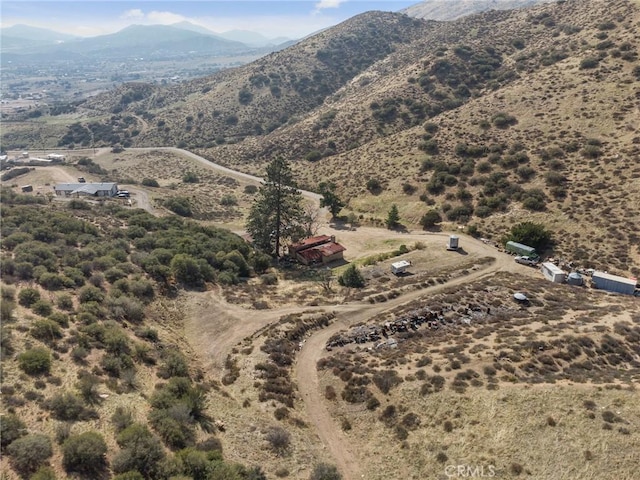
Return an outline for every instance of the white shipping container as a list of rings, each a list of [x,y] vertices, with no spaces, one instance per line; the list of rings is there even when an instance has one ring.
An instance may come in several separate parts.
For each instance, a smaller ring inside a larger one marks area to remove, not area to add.
[[[619,293],[633,295],[637,281],[636,280],[610,274],[603,272],[595,271],[592,275],[592,281],[595,287],[595,288],[609,291]]]

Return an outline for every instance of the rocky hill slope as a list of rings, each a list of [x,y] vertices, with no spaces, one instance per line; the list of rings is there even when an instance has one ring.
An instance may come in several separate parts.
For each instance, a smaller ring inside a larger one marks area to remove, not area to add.
[[[555,0],[424,0],[400,11],[412,17],[434,20],[444,21],[455,20],[462,17],[483,12],[490,10],[510,10],[534,6],[534,5]]]
[[[449,221],[461,223],[476,222],[481,232],[498,236],[514,219],[538,219],[557,230],[558,253],[594,266],[608,265],[635,274],[640,252],[627,246],[638,242],[629,220],[639,216],[637,82],[640,77],[638,56],[640,9],[637,2],[590,0],[539,4],[532,8],[509,11],[491,11],[450,22],[424,21],[393,13],[369,12],[246,66],[168,88],[132,83],[77,107],[90,116],[103,115],[104,121],[72,126],[60,145],[90,143],[92,131],[96,141],[129,145],[176,145],[193,149],[215,161],[255,172],[262,171],[263,163],[278,154],[292,160],[310,188],[324,178],[333,180],[353,211],[365,218],[381,218],[391,202],[397,202],[404,220],[415,225],[426,211],[435,208]]]

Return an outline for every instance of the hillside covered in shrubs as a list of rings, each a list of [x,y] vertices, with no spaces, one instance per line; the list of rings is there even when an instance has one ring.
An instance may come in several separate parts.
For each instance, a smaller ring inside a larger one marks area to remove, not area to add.
[[[1,263],[2,281],[2,398],[5,411],[2,420],[2,466],[27,479],[78,478],[157,479],[182,477],[209,479],[263,479],[262,470],[224,462],[217,434],[215,400],[219,386],[208,380],[193,360],[185,356],[181,338],[173,334],[163,306],[177,288],[201,288],[207,283],[231,284],[269,266],[269,259],[254,254],[240,238],[226,231],[202,226],[175,216],[156,218],[140,210],[128,210],[115,206],[94,206],[77,199],[60,205],[40,203],[37,198],[2,191],[3,210]]]
[[[542,222],[560,232],[557,253],[591,268],[612,268],[633,274],[633,260],[638,253],[627,246],[638,241],[628,219],[638,215],[637,164],[639,126],[634,108],[640,72],[637,1],[567,0],[510,11],[490,11],[449,22],[427,21],[396,13],[368,12],[243,67],[173,86],[129,84],[83,103],[77,110],[95,119],[89,122],[69,120],[68,132],[58,138],[60,147],[88,146],[93,137],[98,145],[177,146],[194,150],[213,161],[259,175],[265,163],[278,155],[292,162],[303,188],[312,189],[324,180],[334,183],[348,210],[366,223],[379,223],[384,214],[379,205],[396,203],[404,223],[417,226],[425,213],[435,210],[445,222],[472,226],[473,231],[495,239],[514,222],[523,219]],[[621,205],[616,192],[630,200]],[[607,236],[615,238],[615,242],[600,241]]]

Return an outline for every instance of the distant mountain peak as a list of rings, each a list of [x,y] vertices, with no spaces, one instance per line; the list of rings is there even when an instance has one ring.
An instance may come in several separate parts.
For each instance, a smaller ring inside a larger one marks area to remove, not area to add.
[[[182,21],[175,23],[169,25],[169,26],[202,34],[206,35],[210,35],[218,37],[221,35],[200,25],[198,25],[188,21]]]
[[[7,36],[15,38],[23,38],[33,41],[57,43],[70,40],[77,39],[76,36],[46,28],[36,27],[24,24],[18,24],[0,29],[1,36]]]

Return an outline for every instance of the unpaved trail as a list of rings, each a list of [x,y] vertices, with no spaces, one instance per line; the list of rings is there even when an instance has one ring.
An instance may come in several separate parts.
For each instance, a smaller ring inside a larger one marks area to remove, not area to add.
[[[264,179],[256,176],[237,171],[213,162],[203,157],[192,152],[175,147],[140,147],[138,148],[129,148],[126,150],[137,151],[168,151],[185,156],[198,162],[207,167],[230,176],[230,177],[258,184],[264,183]],[[304,197],[318,203],[322,197],[321,195],[311,191],[300,190],[303,196]]]
[[[144,190],[130,187],[129,190],[132,195],[131,199],[133,204],[132,206],[136,208],[140,208],[145,210],[154,215],[157,213],[154,208],[149,198],[149,194]]]
[[[294,305],[275,309],[263,310],[246,309],[239,305],[228,303],[220,291],[216,290],[203,293],[187,293],[184,302],[185,331],[186,337],[202,359],[207,370],[222,373],[225,359],[233,347],[265,326],[280,319],[283,315],[304,311],[333,311],[337,315],[335,321],[327,328],[316,332],[307,338],[297,360],[294,373],[301,398],[304,403],[308,419],[314,426],[322,443],[328,448],[344,479],[351,480],[363,478],[363,470],[359,466],[367,459],[360,459],[351,449],[342,431],[331,416],[320,390],[317,363],[326,351],[324,347],[328,339],[340,330],[382,314],[404,304],[452,286],[465,284],[500,271],[509,271],[527,275],[532,274],[532,269],[516,264],[510,256],[499,252],[492,246],[467,236],[461,236],[462,243],[470,260],[489,256],[495,260],[490,264],[482,265],[467,275],[455,278],[445,283],[418,290],[411,290],[383,304],[371,304],[362,302],[316,307]],[[348,258],[352,259],[390,249],[385,242],[405,243],[423,241],[431,248],[437,244],[443,251],[448,233],[407,232],[401,233],[373,227],[360,227],[354,230],[339,229],[325,222],[321,228],[323,233],[334,234],[342,242],[349,246]],[[263,179],[227,168],[191,152],[173,147],[135,148],[139,151],[169,150],[197,161],[209,168],[216,170],[234,178],[259,184],[264,183]],[[303,196],[318,204],[322,196],[313,192],[301,191]],[[145,209],[143,195],[138,196],[138,206]]]
[[[367,460],[358,458],[350,448],[341,428],[335,422],[325,404],[319,383],[317,363],[325,354],[325,345],[329,338],[339,331],[375,316],[379,316],[397,307],[422,297],[453,286],[475,281],[485,276],[493,274],[501,269],[502,262],[495,262],[463,277],[455,278],[445,283],[407,293],[382,304],[361,304],[355,309],[338,306],[333,309],[338,314],[334,322],[328,327],[316,332],[306,340],[298,356],[295,370],[295,374],[300,396],[304,403],[309,420],[313,423],[322,442],[329,450],[345,480],[364,478],[360,464]]]
[[[493,263],[482,265],[465,276],[455,278],[445,283],[418,290],[411,290],[394,299],[381,304],[358,302],[318,307],[300,306],[296,305],[267,310],[252,310],[226,302],[220,291],[211,291],[194,296],[185,302],[186,336],[204,361],[206,370],[222,373],[224,366],[224,361],[231,349],[244,339],[269,324],[278,321],[281,316],[302,311],[333,311],[337,315],[335,321],[327,328],[316,332],[307,338],[298,356],[294,373],[300,397],[304,404],[307,418],[314,426],[320,440],[330,453],[345,479],[361,479],[364,471],[359,466],[367,459],[360,459],[350,446],[347,438],[331,416],[320,389],[317,362],[326,352],[325,347],[327,340],[338,331],[380,315],[402,305],[453,286],[465,284],[500,271],[510,271],[522,274],[532,274],[534,270],[515,263],[511,257],[480,241],[464,237],[470,259],[493,258]],[[383,234],[385,238],[426,238],[421,234],[402,234],[372,228],[350,233],[361,236],[362,243]],[[443,243],[448,234],[435,234],[439,241],[442,237]]]
[[[334,311],[335,313],[373,315],[380,309],[410,301],[433,290],[433,288],[408,292],[393,300],[381,305],[372,305],[368,303],[355,302],[338,305],[318,306],[289,305],[278,308],[262,310],[249,309],[226,301],[220,290],[213,290],[202,293],[194,292],[184,294],[185,333],[205,364],[206,368],[220,374],[224,367],[224,361],[231,349],[244,339],[263,327],[285,315],[305,311]],[[496,249],[477,240],[463,237],[470,257],[477,259],[484,257],[495,258],[494,262],[469,275],[455,279],[444,284],[445,286],[471,281],[479,276],[499,271],[528,272],[529,268],[516,264],[510,256],[499,253]],[[365,228],[348,234],[358,236],[363,245],[369,240],[383,236],[387,239],[416,240],[430,239],[433,243],[433,237],[442,238],[442,249],[449,234],[402,234],[374,228]]]

